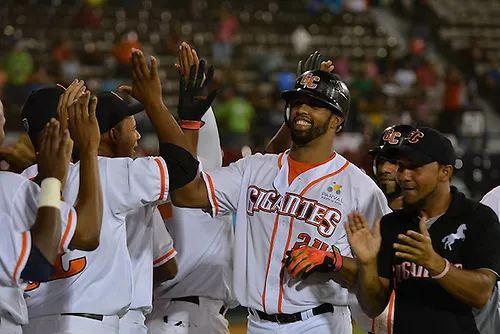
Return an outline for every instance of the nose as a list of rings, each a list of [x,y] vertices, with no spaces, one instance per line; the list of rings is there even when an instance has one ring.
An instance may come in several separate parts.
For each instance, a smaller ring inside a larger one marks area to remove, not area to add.
[[[412,171],[409,169],[405,168],[401,166],[398,166],[397,175],[398,182],[402,184],[403,183],[411,180],[412,178]]]
[[[391,163],[387,161],[385,161],[380,165],[379,169],[381,173],[388,173],[393,174],[397,171],[398,167],[396,164]]]
[[[136,135],[137,141],[141,139],[141,135],[136,129]]]

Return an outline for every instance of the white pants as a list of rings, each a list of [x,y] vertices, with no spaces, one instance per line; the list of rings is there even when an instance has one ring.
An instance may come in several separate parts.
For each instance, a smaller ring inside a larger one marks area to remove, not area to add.
[[[145,317],[142,310],[129,310],[119,321],[119,334],[147,334],[147,328],[145,325]]]
[[[23,333],[22,328],[21,326],[15,323],[8,319],[0,317],[0,334],[21,334]]]
[[[148,334],[168,334],[172,333],[199,334],[229,334],[228,323],[224,316],[220,314],[220,310],[223,305],[223,301],[214,300],[206,298],[200,297],[200,305],[184,301],[171,301],[166,308],[162,310],[158,308],[154,309],[152,314],[148,315],[146,323],[148,330]],[[165,323],[164,319],[168,320]]]
[[[47,316],[32,318],[29,319],[29,324],[23,327],[23,333],[26,334],[103,334],[119,334],[119,321],[118,316],[104,316],[102,321],[77,316],[61,315],[54,315],[52,316]]]
[[[301,334],[305,333],[312,334],[352,334],[352,328],[350,312],[347,307],[340,307],[334,306],[334,313],[326,313],[314,316],[306,320],[285,324],[280,324],[273,322],[262,320],[250,313],[248,317],[248,334],[277,334]]]

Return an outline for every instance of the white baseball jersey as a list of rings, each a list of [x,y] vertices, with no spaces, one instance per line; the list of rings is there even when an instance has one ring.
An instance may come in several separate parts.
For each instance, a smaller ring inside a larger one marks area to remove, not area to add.
[[[155,308],[166,306],[163,299],[167,299],[191,296],[198,296],[223,301],[226,307],[236,306],[232,282],[232,254],[234,239],[234,234],[231,215],[229,214],[214,218],[198,209],[178,208],[168,203],[161,206],[166,225],[172,237],[179,252],[178,259],[178,272],[175,278],[162,284],[154,289],[154,296],[159,302],[155,304]],[[222,154],[216,120],[213,112],[210,108],[202,119],[206,124],[200,129],[197,148],[201,168],[207,171],[222,167]]]
[[[132,263],[134,278],[134,291],[130,308],[131,310],[141,309],[144,315],[150,313],[152,308],[153,278],[153,267],[160,266],[176,256],[177,252],[174,248],[172,239],[164,225],[163,220],[157,208],[148,205],[148,206],[136,209],[127,214],[126,220],[127,238],[127,246]]]
[[[134,160],[129,158],[113,158],[99,157],[98,162],[103,194],[103,216],[99,246],[95,251],[89,252],[75,250],[66,252],[60,256],[60,265],[56,279],[46,283],[36,283],[29,286],[25,294],[30,318],[65,313],[88,313],[106,315],[123,315],[131,304],[133,289],[133,276],[131,260],[127,248],[125,221],[127,212],[148,204],[157,205],[166,200],[168,195],[168,173],[164,160],[158,157],[139,158]],[[80,163],[70,166],[63,196],[68,203],[75,203],[78,195],[80,178]],[[35,165],[22,173],[27,177],[33,177],[37,173]]]
[[[0,318],[8,315],[18,324],[28,324],[28,314],[25,301],[23,297],[23,292],[27,285],[20,277],[29,256],[32,247],[30,229],[35,222],[40,194],[40,188],[34,183],[16,174],[5,172],[0,172],[0,213],[3,217],[0,226]],[[67,203],[61,202],[60,212],[61,216],[61,236],[59,247],[61,251],[66,251],[73,236],[76,226],[77,218],[75,210]]]
[[[344,256],[352,256],[343,224],[347,221],[347,215],[354,210],[362,212],[370,223],[390,212],[384,194],[369,177],[339,154],[320,165],[305,171],[288,184],[288,151],[279,155],[264,155],[258,154],[244,158],[229,166],[203,174],[209,195],[213,215],[217,216],[230,211],[236,211],[235,251],[234,256],[234,288],[237,299],[242,305],[271,314],[305,311],[325,303],[344,306],[355,300],[355,296],[322,274],[315,274],[304,280],[291,278],[284,268],[286,251],[306,245],[324,250],[331,250],[332,245],[336,245]]]

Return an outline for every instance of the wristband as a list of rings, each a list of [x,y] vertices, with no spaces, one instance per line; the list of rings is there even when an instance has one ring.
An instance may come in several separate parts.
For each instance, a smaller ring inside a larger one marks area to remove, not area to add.
[[[448,272],[451,266],[450,262],[446,259],[445,258],[446,264],[445,268],[439,275],[435,276],[430,276],[434,279],[438,280],[445,276]]]
[[[193,130],[198,130],[206,123],[203,121],[185,120],[181,120],[180,125],[182,129]]]
[[[39,202],[38,207],[52,207],[60,210],[61,186],[61,182],[57,179],[53,177],[49,177],[42,180],[41,185],[41,193]]]

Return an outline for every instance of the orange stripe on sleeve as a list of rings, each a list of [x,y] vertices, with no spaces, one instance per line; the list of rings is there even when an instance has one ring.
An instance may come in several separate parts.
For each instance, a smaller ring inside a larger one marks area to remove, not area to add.
[[[219,208],[217,200],[215,194],[215,192],[212,179],[209,174],[205,173],[206,176],[209,184],[210,189],[213,202],[215,206],[215,216],[218,216]]]
[[[154,261],[153,260],[153,265],[155,265],[162,262],[163,261],[173,255],[176,251],[174,247],[173,249],[163,256],[158,259]]]
[[[68,216],[68,220],[65,232],[62,239],[61,238],[60,247],[60,252],[63,253],[65,252],[64,248],[64,244],[65,246],[69,234],[72,228],[73,220],[73,215],[72,210],[70,210]]]
[[[284,154],[285,153],[281,153],[279,156],[278,161],[278,166],[280,170],[282,167],[282,161]]]
[[[159,158],[154,158],[154,159],[158,165],[160,172],[161,183],[160,190],[160,195],[158,200],[163,200],[164,198],[166,187],[166,175],[163,164],[162,163]]]
[[[19,270],[25,258],[27,251],[27,245],[28,241],[27,234],[29,232],[23,232],[22,235],[22,246],[21,253],[17,262],[16,265],[13,276],[13,283],[16,283],[18,275]]]

